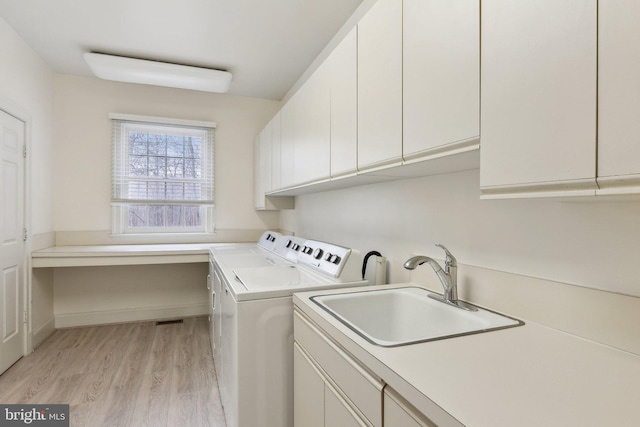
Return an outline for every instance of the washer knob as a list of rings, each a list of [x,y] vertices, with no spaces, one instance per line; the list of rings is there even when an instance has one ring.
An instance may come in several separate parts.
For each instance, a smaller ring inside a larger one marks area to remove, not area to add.
[[[326,253],[324,260],[328,262],[331,262],[331,259],[333,255],[330,253]]]
[[[313,256],[316,259],[320,259],[322,257],[323,251],[323,250],[319,248],[314,251]]]
[[[286,248],[290,248],[292,245],[293,241],[290,239],[289,239],[286,244],[285,246]]]

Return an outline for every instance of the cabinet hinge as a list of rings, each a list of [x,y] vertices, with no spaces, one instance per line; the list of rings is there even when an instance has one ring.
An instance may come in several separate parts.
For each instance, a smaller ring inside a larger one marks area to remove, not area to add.
[[[23,241],[27,241],[27,236],[28,236],[27,232],[27,228],[23,228]]]
[[[24,323],[28,323],[28,314],[26,310],[23,313],[23,321]]]
[[[25,144],[23,147],[23,158],[26,158],[27,156],[27,148]]]

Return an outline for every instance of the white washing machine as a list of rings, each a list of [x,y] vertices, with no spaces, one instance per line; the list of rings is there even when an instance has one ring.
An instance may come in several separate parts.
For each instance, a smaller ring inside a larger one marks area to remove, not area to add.
[[[216,311],[216,297],[220,297],[221,286],[220,285],[219,275],[216,271],[214,259],[214,253],[218,254],[218,258],[224,258],[238,265],[255,266],[269,265],[269,261],[267,261],[273,252],[277,240],[282,234],[272,231],[268,231],[263,233],[256,243],[240,243],[219,248],[214,248],[210,249],[209,262],[209,273],[207,279],[207,285],[209,300],[209,333],[211,342],[212,352],[215,358],[217,347],[219,348],[219,331],[220,321],[216,322],[215,318],[220,316],[219,309]]]
[[[298,291],[367,285],[361,278],[361,258],[359,253],[350,249],[322,242],[308,240],[297,250],[298,262],[266,266],[249,267],[243,266],[232,267],[220,261],[217,265],[222,292],[220,325],[221,339],[217,370],[222,401],[228,427],[293,427],[293,311],[292,294]]]
[[[297,260],[297,253],[303,248],[304,239],[291,236],[284,236],[275,232],[270,231],[264,233],[256,244],[239,244],[210,250],[209,269],[209,276],[207,284],[209,291],[209,330],[213,357],[219,384],[223,378],[221,345],[222,327],[222,306],[221,302],[224,288],[222,284],[222,265],[225,269],[242,268],[266,268],[284,265],[290,265]]]

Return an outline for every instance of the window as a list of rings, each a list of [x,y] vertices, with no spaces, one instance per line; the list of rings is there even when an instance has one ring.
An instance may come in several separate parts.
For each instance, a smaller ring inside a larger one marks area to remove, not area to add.
[[[133,116],[111,115],[113,127],[112,191],[113,234],[142,233],[202,233],[213,232],[214,183],[213,175],[215,123],[195,122]]]

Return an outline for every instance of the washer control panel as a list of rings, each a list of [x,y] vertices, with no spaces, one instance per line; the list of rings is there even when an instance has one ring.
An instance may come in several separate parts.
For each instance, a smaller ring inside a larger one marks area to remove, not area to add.
[[[329,243],[311,240],[306,240],[298,256],[299,263],[310,267],[316,271],[338,278],[341,274],[347,262],[352,251],[351,249]]]
[[[299,254],[305,244],[305,239],[298,237],[284,235],[279,237],[276,241],[274,249],[274,252],[284,258],[292,262],[296,263],[298,262]]]
[[[273,251],[275,247],[277,240],[282,236],[281,233],[276,232],[272,231],[267,231],[262,234],[256,245],[265,249]]]

